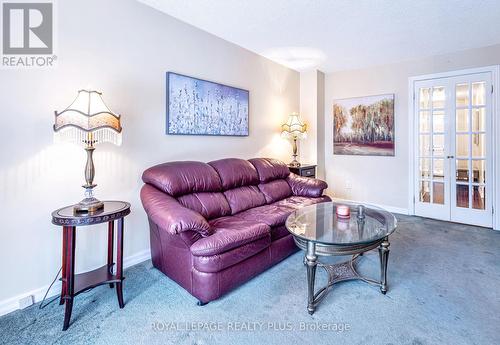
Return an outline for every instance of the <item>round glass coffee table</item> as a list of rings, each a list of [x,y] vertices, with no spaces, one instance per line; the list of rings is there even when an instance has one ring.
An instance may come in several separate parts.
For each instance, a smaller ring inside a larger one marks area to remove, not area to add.
[[[359,279],[373,285],[379,286],[381,293],[385,294],[387,290],[387,268],[389,253],[389,235],[393,233],[397,225],[397,219],[389,212],[373,206],[339,202],[326,202],[301,208],[293,212],[286,220],[286,227],[293,236],[297,246],[306,251],[304,263],[307,267],[308,293],[308,313],[313,314],[317,306],[326,295],[334,284],[342,281]],[[380,259],[381,274],[380,281],[363,277],[356,271],[355,262],[363,253],[378,248]],[[328,284],[315,292],[315,275],[317,266],[322,267],[328,273]],[[318,256],[341,256],[343,255],[351,255],[350,260],[342,263],[327,265],[318,261]],[[349,210],[351,216],[343,217],[337,215],[337,209],[339,205],[344,211]]]

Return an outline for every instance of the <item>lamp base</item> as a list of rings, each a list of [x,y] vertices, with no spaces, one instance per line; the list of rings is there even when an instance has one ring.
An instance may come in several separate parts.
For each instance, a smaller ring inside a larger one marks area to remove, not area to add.
[[[299,163],[295,158],[290,164],[289,162],[289,166],[292,167],[300,167],[301,165],[300,161]]]
[[[91,213],[96,212],[101,210],[105,207],[104,206],[103,202],[99,200],[94,197],[89,197],[84,199],[74,206],[73,211],[74,209],[74,213]]]

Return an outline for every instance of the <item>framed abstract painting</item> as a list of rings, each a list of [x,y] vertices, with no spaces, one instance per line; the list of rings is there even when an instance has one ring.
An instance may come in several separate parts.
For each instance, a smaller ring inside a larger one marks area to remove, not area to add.
[[[361,155],[384,156],[395,156],[394,128],[394,94],[380,95],[334,100],[333,111],[333,138],[334,154],[343,155]]]
[[[249,136],[249,91],[171,72],[166,72],[167,85],[166,89],[167,95],[167,134],[180,135],[238,136]]]

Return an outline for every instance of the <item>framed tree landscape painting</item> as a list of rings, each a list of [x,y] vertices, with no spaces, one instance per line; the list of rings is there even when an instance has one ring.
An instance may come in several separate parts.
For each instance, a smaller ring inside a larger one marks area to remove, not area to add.
[[[333,111],[333,136],[334,154],[343,155],[362,155],[385,156],[394,156],[395,152],[394,135],[394,94],[380,95],[334,100]]]
[[[182,135],[241,136],[249,136],[249,91],[171,72],[167,72],[167,134]]]

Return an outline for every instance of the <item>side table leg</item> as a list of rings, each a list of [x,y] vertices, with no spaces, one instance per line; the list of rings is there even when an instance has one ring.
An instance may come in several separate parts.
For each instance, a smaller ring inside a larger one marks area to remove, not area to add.
[[[114,221],[109,221],[108,224],[108,253],[107,260],[108,272],[112,272],[114,253]],[[111,289],[112,288],[114,287],[114,283],[110,283],[109,285]]]
[[[65,227],[63,227],[62,253],[62,269],[61,275],[62,273],[62,280],[61,278],[62,285],[59,305],[63,305],[65,301],[64,297],[66,296],[67,290],[66,272],[67,250],[67,232]]]
[[[66,284],[65,305],[65,313],[64,320],[63,331],[67,330],[69,326],[72,311],[74,294],[74,277],[75,255],[76,231],[76,227],[64,227],[63,230],[67,236],[67,248],[66,261],[64,264],[66,267],[65,274]]]
[[[117,296],[120,309],[124,307],[122,287],[123,283],[123,238],[124,222],[124,218],[118,219],[117,242],[117,263],[116,276],[119,281],[116,285]]]
[[[382,243],[380,245],[378,249],[379,251],[380,262],[381,268],[381,285],[380,290],[382,294],[386,294],[387,290],[387,270],[389,254],[389,248],[390,244],[387,237],[386,237]]]
[[[305,261],[307,268],[308,292],[308,304],[307,309],[310,315],[314,314],[315,308],[314,297],[315,293],[314,289],[315,285],[315,277],[317,262],[317,257],[315,253],[315,242],[308,242],[307,253],[306,251]]]

